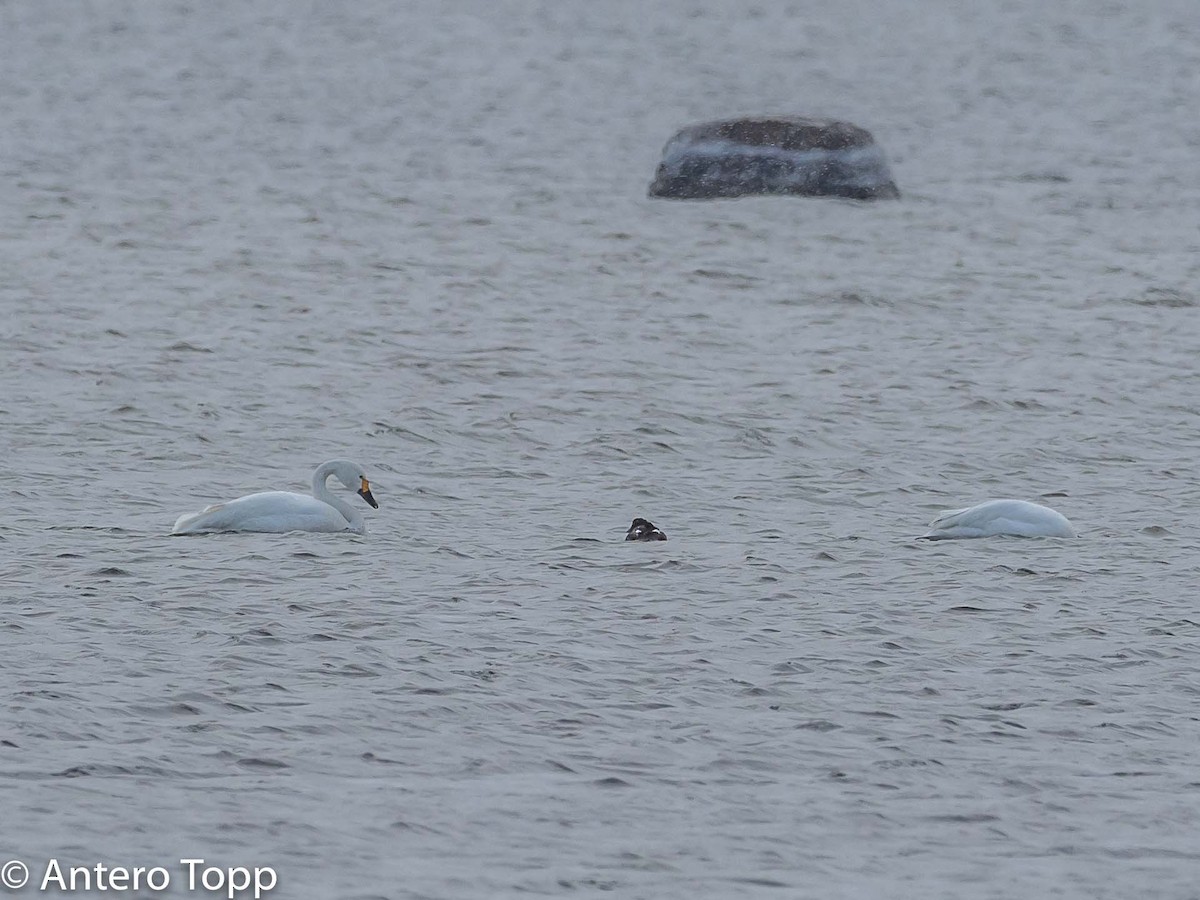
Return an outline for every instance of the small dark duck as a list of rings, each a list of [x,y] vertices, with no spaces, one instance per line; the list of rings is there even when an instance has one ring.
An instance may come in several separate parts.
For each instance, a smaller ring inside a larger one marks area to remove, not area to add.
[[[626,541],[667,541],[667,535],[650,521],[640,517],[634,518],[625,538]]]

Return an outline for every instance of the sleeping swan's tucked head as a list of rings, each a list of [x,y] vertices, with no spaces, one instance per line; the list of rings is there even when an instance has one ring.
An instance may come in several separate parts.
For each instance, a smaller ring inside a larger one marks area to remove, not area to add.
[[[212,532],[257,532],[280,533],[293,531],[366,533],[365,521],[358,507],[353,507],[329,491],[327,482],[331,475],[373,508],[379,508],[363,469],[349,460],[335,459],[322,464],[313,474],[311,495],[290,492],[272,491],[252,494],[224,503],[212,505],[197,513],[183,515],[175,523],[171,534],[179,535]]]

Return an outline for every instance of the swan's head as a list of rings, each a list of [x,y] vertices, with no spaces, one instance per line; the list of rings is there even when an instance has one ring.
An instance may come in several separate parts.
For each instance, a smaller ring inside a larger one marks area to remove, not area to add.
[[[346,488],[355,492],[367,503],[373,508],[377,509],[379,505],[371,493],[369,482],[361,467],[351,462],[344,460],[336,460],[326,464],[321,468],[328,468],[328,474],[334,475]]]
[[[625,541],[666,541],[667,537],[665,533],[648,520],[639,517],[634,519],[625,537]]]

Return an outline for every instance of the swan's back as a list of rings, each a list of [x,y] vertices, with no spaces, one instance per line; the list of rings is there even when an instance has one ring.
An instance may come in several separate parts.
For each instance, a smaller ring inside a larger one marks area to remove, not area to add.
[[[1047,507],[1021,500],[1002,499],[987,501],[971,507],[943,512],[931,524],[929,532],[921,537],[932,540],[978,538],[1005,535],[1031,537],[1077,537],[1075,529],[1063,515]]]
[[[171,534],[179,535],[226,531],[242,531],[276,533],[295,531],[338,532],[352,530],[351,523],[333,507],[311,496],[289,492],[272,491],[249,495],[229,502],[212,505],[197,513],[183,515],[175,523]]]

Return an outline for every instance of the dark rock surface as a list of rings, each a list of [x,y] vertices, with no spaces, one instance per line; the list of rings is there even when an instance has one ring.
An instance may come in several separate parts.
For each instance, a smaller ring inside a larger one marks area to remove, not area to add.
[[[864,200],[897,198],[899,194],[883,153],[868,131],[847,122],[791,117],[739,119],[705,123],[684,128],[667,141],[649,196],[674,199],[730,198],[759,194],[785,194],[809,196],[830,196]]]

